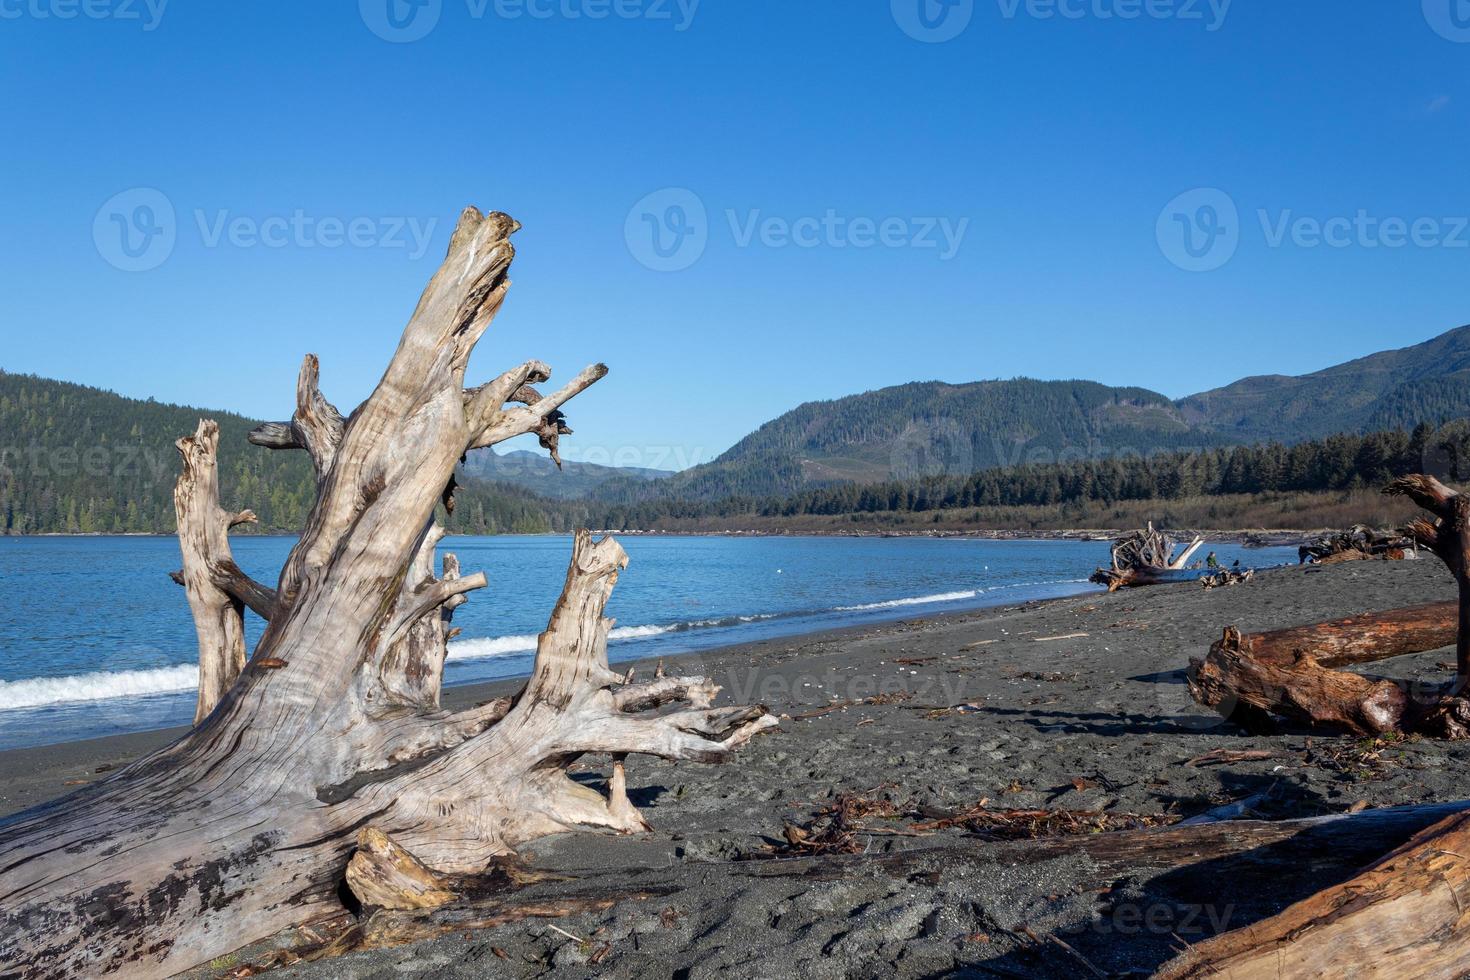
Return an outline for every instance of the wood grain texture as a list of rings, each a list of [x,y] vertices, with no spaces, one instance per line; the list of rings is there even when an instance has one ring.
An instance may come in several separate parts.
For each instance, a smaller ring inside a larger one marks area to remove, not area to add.
[[[693,677],[678,691],[625,685],[607,665],[604,605],[627,558],[615,540],[577,533],[565,586],[538,645],[533,675],[522,695],[453,714],[438,707],[449,615],[486,577],[462,573],[451,555],[436,567],[436,505],[452,505],[454,467],[467,450],[533,432],[551,449],[567,429],[562,406],[607,373],[594,364],[549,396],[529,387],[550,378],[550,368],[534,360],[468,392],[464,377],[470,354],[506,298],[515,220],[470,208],[461,214],[445,258],[420,298],[378,385],[366,401],[345,417],[321,395],[317,359],[302,363],[292,421],[259,427],[251,436],[258,446],[308,451],[318,472],[318,498],[274,588],[222,588],[233,576],[225,530],[246,516],[220,512],[213,454],[218,431],[209,421],[179,444],[185,463],[178,497],[185,584],[200,632],[201,666],[216,705],[180,740],[74,794],[0,821],[0,974],[14,978],[172,975],[342,904],[338,893],[363,828],[374,828],[435,875],[472,874],[529,839],[564,830],[633,831],[645,825],[622,791],[610,799],[567,778],[565,768],[585,753],[640,753],[707,762],[724,761],[751,736],[777,724],[761,707],[712,707],[713,685]],[[245,606],[268,612],[268,625],[248,662],[238,626]]]

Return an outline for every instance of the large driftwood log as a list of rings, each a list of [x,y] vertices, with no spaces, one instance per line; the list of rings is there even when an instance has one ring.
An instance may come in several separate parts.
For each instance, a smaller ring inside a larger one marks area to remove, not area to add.
[[[1202,581],[1223,571],[1218,569],[1192,569],[1155,566],[1137,566],[1121,569],[1098,569],[1088,580],[1094,583],[1107,586],[1111,593],[1123,588],[1128,588]]]
[[[1200,943],[1160,971],[1162,980],[1215,977],[1269,980],[1291,977],[1458,977],[1470,972],[1470,838],[1470,814],[1447,817],[1350,880],[1317,893],[1270,918]]]
[[[1239,650],[1257,660],[1289,665],[1302,653],[1310,654],[1322,667],[1336,667],[1373,662],[1454,645],[1457,637],[1458,603],[1454,600],[1357,615],[1319,623],[1251,634],[1239,634]]]
[[[432,874],[474,873],[526,840],[569,829],[636,830],[644,825],[625,797],[611,800],[567,777],[566,767],[584,753],[642,754],[719,763],[756,733],[777,723],[759,707],[712,707],[716,686],[702,679],[669,677],[627,686],[607,665],[604,605],[626,559],[616,541],[577,534],[565,586],[537,647],[533,676],[519,697],[454,714],[437,709],[448,609],[486,581],[483,575],[432,574],[435,506],[452,494],[454,467],[464,452],[532,432],[550,448],[566,430],[560,406],[606,374],[597,364],[546,397],[529,387],[548,378],[547,366],[533,360],[476,389],[463,386],[467,360],[506,296],[514,220],[468,208],[460,217],[444,262],[427,286],[375,391],[348,418],[320,396],[315,357],[302,368],[293,420],[257,430],[255,443],[308,451],[318,473],[318,498],[270,598],[269,623],[251,659],[208,716],[179,741],[77,793],[0,821],[0,971],[13,978],[100,976],[154,977],[174,974],[311,916],[342,907],[338,892],[363,827],[385,834]],[[225,561],[224,520],[205,507],[197,531],[185,531],[186,586],[204,591],[201,570]],[[183,493],[182,513],[211,499],[212,428],[205,425],[184,455],[197,490]],[[231,658],[240,603],[233,603],[220,630]]]
[[[1241,633],[1231,626],[1203,660],[1192,660],[1187,674],[1190,693],[1195,701],[1256,732],[1274,731],[1273,716],[1354,734],[1373,735],[1401,730],[1410,699],[1395,682],[1327,668],[1311,653],[1299,650],[1289,658],[1276,655],[1254,657]]]
[[[1470,500],[1430,477],[1417,475],[1394,481],[1384,493],[1407,495],[1436,516],[1434,521],[1418,520],[1407,531],[1443,560],[1457,580],[1459,595],[1451,625],[1446,604],[1434,604],[1247,638],[1232,626],[1203,659],[1190,662],[1189,687],[1194,699],[1255,730],[1270,730],[1274,715],[1353,734],[1409,733],[1456,739],[1470,737],[1470,700],[1464,697],[1470,673]],[[1457,646],[1457,680],[1447,687],[1428,684],[1421,693],[1394,682],[1330,668],[1439,647],[1451,641]]]
[[[1353,733],[1370,734],[1397,730],[1409,701],[1395,684],[1331,669],[1435,649],[1455,643],[1459,605],[1452,601],[1359,615],[1311,625],[1247,635],[1229,627],[1204,658],[1192,658],[1188,672],[1189,689],[1195,700],[1256,731],[1272,731],[1271,715],[1281,715],[1297,721],[1334,726]]]

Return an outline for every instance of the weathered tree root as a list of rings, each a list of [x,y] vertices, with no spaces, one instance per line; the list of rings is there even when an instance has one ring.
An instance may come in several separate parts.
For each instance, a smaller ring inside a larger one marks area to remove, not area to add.
[[[199,631],[202,675],[199,723],[179,741],[74,794],[0,821],[0,973],[9,978],[171,975],[342,905],[337,893],[356,851],[356,884],[386,901],[438,901],[446,876],[478,873],[525,841],[562,830],[636,831],[646,826],[616,777],[609,798],[569,779],[565,769],[584,753],[632,754],[718,763],[776,721],[760,706],[714,707],[715,685],[697,677],[627,684],[607,664],[604,606],[627,556],[614,540],[577,533],[564,590],[538,643],[533,675],[519,696],[452,714],[438,707],[451,610],[487,579],[461,573],[450,555],[435,576],[436,505],[452,506],[454,466],[466,451],[532,433],[552,452],[567,429],[561,407],[607,373],[595,364],[547,396],[532,387],[550,376],[548,366],[532,360],[477,388],[463,386],[469,355],[505,299],[517,223],[504,214],[465,210],[378,386],[348,418],[321,396],[316,358],[301,367],[292,421],[261,426],[250,437],[257,445],[308,451],[317,472],[318,498],[273,591],[237,576],[224,531],[249,514],[229,515],[219,509],[213,422],[179,443],[185,466],[176,495],[186,587]],[[269,622],[250,660],[243,663],[241,616],[248,605]]]

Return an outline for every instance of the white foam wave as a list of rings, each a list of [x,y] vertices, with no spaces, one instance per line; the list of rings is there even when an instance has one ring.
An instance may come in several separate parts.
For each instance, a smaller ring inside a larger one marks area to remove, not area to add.
[[[159,668],[88,673],[68,676],[33,678],[11,681],[0,680],[0,710],[42,707],[53,704],[139,697],[196,690],[199,672],[193,663]],[[537,634],[515,634],[503,636],[462,639],[448,645],[448,660],[475,660],[535,652]],[[779,614],[763,613],[667,624],[638,625],[614,628],[608,636],[613,641],[640,639],[688,630],[725,627],[777,618]],[[983,592],[1028,586],[1060,584],[1055,581],[998,586],[987,589],[964,590],[837,607],[832,611],[863,611],[973,599]]]
[[[197,665],[187,664],[161,668],[110,672],[98,672],[58,677],[33,678],[14,681],[0,681],[0,710],[36,707],[65,702],[80,702],[118,698],[133,698],[156,694],[196,690],[198,683]]]
[[[833,607],[838,611],[861,611],[915,605],[956,601],[973,598],[979,594],[980,590],[965,590],[921,596],[910,597],[863,604]]]
[[[488,659],[509,655],[533,652],[536,648],[538,637],[535,633],[494,637],[473,638],[455,641],[448,646],[447,660]],[[666,625],[639,625],[624,627],[615,627],[609,634],[609,640],[616,641],[652,637],[672,632],[706,626],[721,625],[723,621],[710,620]]]

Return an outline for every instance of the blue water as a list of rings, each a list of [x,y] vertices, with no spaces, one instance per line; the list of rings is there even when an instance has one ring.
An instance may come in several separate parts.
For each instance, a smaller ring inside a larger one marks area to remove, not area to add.
[[[1104,542],[897,538],[633,537],[621,539],[631,560],[608,605],[618,623],[608,650],[613,661],[680,653],[780,635],[1090,591],[1084,578],[1109,555]],[[0,749],[187,724],[192,718],[197,656],[194,631],[182,590],[167,577],[180,563],[175,539],[132,537],[0,538]],[[568,537],[449,537],[440,548],[457,554],[466,572],[485,571],[491,583],[454,614],[462,635],[451,643],[445,681],[452,685],[528,674],[535,642],[563,582],[571,545]],[[241,537],[231,543],[238,563],[256,579],[273,585],[293,538]],[[1247,549],[1223,543],[1214,547],[1223,562],[1260,566],[1296,560],[1294,548]],[[247,612],[247,638],[253,646],[263,624]]]

